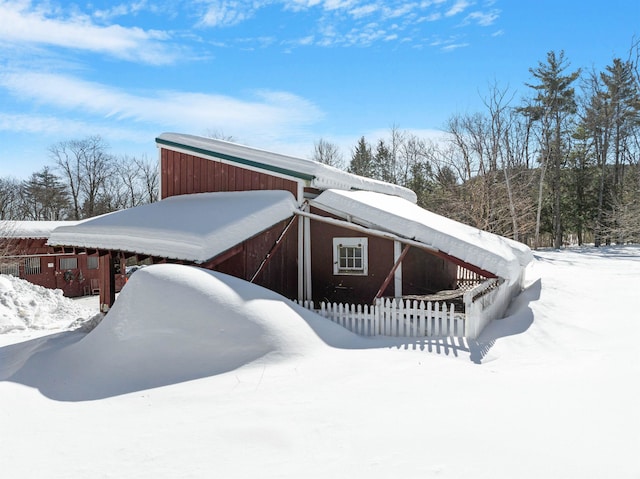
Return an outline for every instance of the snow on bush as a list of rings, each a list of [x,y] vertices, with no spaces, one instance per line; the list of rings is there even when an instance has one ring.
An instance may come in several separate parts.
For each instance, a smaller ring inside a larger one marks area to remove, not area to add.
[[[8,275],[0,275],[0,334],[17,330],[34,329],[39,330],[64,328],[74,322],[80,322],[92,316],[95,312],[64,296],[61,290],[54,290],[35,285],[25,280]]]

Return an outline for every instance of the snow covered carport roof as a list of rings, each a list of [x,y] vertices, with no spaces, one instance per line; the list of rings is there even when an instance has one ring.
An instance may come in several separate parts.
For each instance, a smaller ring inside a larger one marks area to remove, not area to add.
[[[176,133],[164,133],[156,138],[156,143],[161,147],[188,152],[202,157],[214,159],[291,177],[305,182],[308,186],[322,190],[331,188],[349,191],[354,190],[367,190],[401,197],[413,203],[417,201],[415,193],[411,190],[397,185],[352,174],[342,170],[311,160],[284,155],[221,140]]]
[[[287,191],[249,191],[243,192],[208,193],[176,196],[154,203],[119,211],[94,218],[74,226],[65,226],[54,229],[47,244],[55,246],[70,246],[94,249],[117,250],[171,259],[185,260],[200,263],[208,260],[277,223],[293,216],[296,206],[293,196]]]
[[[335,190],[327,190],[311,201],[312,205],[363,226],[392,233],[400,237],[418,242],[503,278],[511,283],[517,281],[521,275],[522,268],[532,260],[532,254],[528,247],[494,234],[455,221],[428,211],[402,198],[368,191],[358,191],[350,192]]]
[[[57,228],[63,226],[72,226],[80,223],[82,221],[13,221],[5,220],[0,222],[0,237],[6,238],[27,239],[40,239],[49,238],[52,232]]]

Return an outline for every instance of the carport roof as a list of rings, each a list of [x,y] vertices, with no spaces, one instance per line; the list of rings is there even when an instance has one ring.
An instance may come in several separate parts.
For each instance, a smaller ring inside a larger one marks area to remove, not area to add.
[[[402,198],[368,191],[353,191],[327,190],[311,201],[312,205],[362,226],[392,233],[400,237],[420,243],[489,272],[510,282],[514,282],[519,279],[525,266],[533,259],[531,250],[525,245],[439,215],[424,209]]]
[[[293,195],[285,191],[246,191],[242,192],[205,193],[170,197],[161,201],[111,213],[90,219],[73,226],[62,226],[55,229],[49,237],[48,244],[54,246],[67,246],[91,249],[115,250],[165,258],[203,263],[277,223],[293,216],[296,206]]]

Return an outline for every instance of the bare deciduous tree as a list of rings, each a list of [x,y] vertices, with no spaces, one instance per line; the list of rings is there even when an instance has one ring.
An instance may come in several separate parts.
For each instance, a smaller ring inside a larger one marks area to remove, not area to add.
[[[311,158],[313,160],[340,169],[344,169],[345,165],[343,156],[338,146],[322,138],[314,143],[314,151]]]

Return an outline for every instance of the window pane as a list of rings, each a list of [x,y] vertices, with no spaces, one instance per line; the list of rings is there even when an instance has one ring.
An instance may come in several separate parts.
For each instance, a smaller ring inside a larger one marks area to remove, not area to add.
[[[98,269],[98,257],[96,256],[88,256],[87,259],[87,265],[88,269]]]
[[[60,269],[63,270],[76,269],[77,267],[77,258],[61,258],[60,261]]]
[[[40,274],[41,270],[41,262],[40,257],[34,257],[30,258],[26,258],[24,263],[25,275]]]
[[[337,275],[367,275],[368,271],[367,258],[368,238],[356,237],[333,237],[333,273]]]
[[[19,275],[19,265],[16,263],[0,263],[0,273],[3,274],[12,275],[18,277]]]
[[[344,246],[339,246],[339,263],[340,269],[349,270],[363,270],[362,253],[362,247]]]

